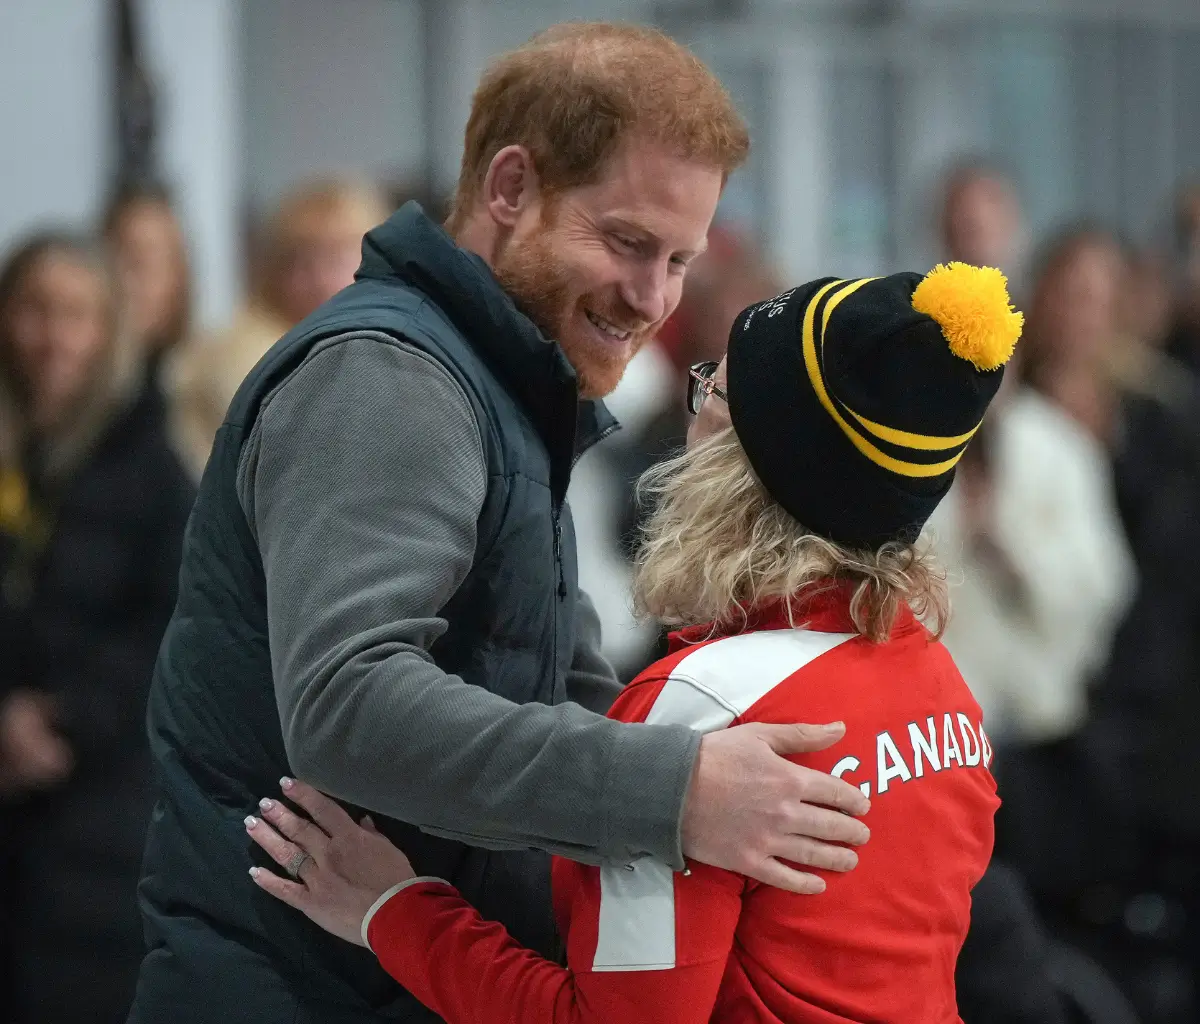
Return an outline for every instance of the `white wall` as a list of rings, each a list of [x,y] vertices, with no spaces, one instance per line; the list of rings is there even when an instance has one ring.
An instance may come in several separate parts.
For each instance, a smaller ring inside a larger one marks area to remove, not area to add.
[[[242,269],[239,211],[241,203],[241,139],[240,0],[141,0],[144,46],[159,84],[160,122],[159,152],[165,178],[174,191],[190,245],[195,284],[195,315],[199,325],[214,326],[225,322],[240,298]]]
[[[422,0],[250,0],[245,5],[245,185],[255,209],[263,210],[289,185],[328,172],[357,172],[394,181],[422,180],[425,172],[425,58]],[[645,20],[652,5],[644,0],[436,0],[432,19],[434,54],[433,163],[440,187],[447,188],[456,180],[463,132],[472,92],[489,57],[517,45],[545,26],[574,18]]]
[[[355,172],[390,178],[419,173],[422,165],[422,49],[420,9],[414,0],[246,0],[243,25],[244,54],[245,154],[244,183],[249,201],[260,211],[284,190],[308,177],[330,173]]]
[[[0,226],[0,252],[29,230],[51,223],[73,224],[95,215],[110,162],[108,81],[107,68],[100,56],[104,9],[99,0],[57,0],[46,2],[0,1]]]

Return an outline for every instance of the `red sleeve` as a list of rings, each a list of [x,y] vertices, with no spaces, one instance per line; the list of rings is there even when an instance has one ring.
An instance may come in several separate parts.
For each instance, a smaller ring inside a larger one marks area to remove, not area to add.
[[[740,875],[693,863],[687,875],[674,874],[666,864],[645,857],[631,865],[615,864],[598,868],[561,861],[555,873],[555,898],[569,903],[566,969],[517,944],[500,924],[487,921],[448,884],[421,882],[400,891],[379,909],[367,927],[370,945],[389,974],[450,1024],[527,1024],[532,1021],[573,1024],[702,1024],[710,1020],[734,938],[746,883]],[[644,722],[662,691],[675,657],[650,668],[624,690],[608,717],[631,722]]]
[[[646,936],[637,928],[639,907],[624,905],[601,880],[603,871],[626,873],[624,866],[605,869],[571,865],[580,875],[568,944],[568,968],[564,968],[515,943],[501,924],[487,921],[448,884],[423,882],[402,890],[380,908],[370,922],[367,936],[385,971],[449,1024],[528,1024],[531,1020],[567,1024],[702,1024],[710,1019],[732,944],[745,882],[739,876],[694,864],[690,876],[673,875],[663,866],[675,909],[652,897],[642,901],[641,914],[649,910],[657,922],[649,948],[655,960],[670,935],[670,962],[642,963]]]

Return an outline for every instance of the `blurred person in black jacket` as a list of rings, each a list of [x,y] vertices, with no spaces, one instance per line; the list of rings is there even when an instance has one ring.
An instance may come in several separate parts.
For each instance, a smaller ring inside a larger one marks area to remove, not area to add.
[[[118,330],[117,304],[106,262],[93,245],[49,234],[28,241],[0,269],[0,666],[0,827],[10,859],[0,895],[13,937],[10,968],[17,1006],[3,1019],[21,1024],[107,1024],[125,1019],[142,953],[142,933],[135,895],[152,791],[145,725],[145,701],[159,641],[173,607],[183,530],[194,494],[166,442],[162,399],[148,381],[134,344]]]
[[[1155,337],[1134,337],[1132,328],[1143,320],[1127,314],[1133,287],[1143,292],[1145,282],[1129,272],[1125,252],[1108,233],[1085,227],[1059,236],[1046,251],[1025,340],[1030,381],[1102,441],[1112,456],[1118,509],[1138,568],[1139,584],[1131,607],[1114,638],[1111,660],[1097,682],[1078,772],[1088,783],[1093,813],[1079,843],[1088,858],[1065,873],[1075,884],[1055,894],[1060,918],[1106,948],[1092,948],[1117,966],[1147,1021],[1194,1021],[1200,1013],[1200,877],[1200,749],[1194,727],[1200,719],[1200,396],[1194,376],[1162,350]],[[1080,792],[1071,792],[1075,807],[1083,804]]]
[[[995,858],[973,892],[970,930],[960,953],[956,971],[958,1010],[964,1024],[1067,1024],[1068,1020],[1062,999],[1055,988],[1048,969],[1051,945],[1018,872]]]

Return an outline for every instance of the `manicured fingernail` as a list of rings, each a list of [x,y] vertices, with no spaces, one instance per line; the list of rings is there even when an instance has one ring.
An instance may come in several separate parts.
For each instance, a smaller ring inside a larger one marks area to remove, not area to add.
[[[837,722],[829,723],[824,727],[830,731],[839,731],[845,728],[844,722],[838,721]]]
[[[244,820],[247,829],[254,829],[258,823],[258,819],[253,816],[247,816]]]
[[[249,874],[253,879],[257,880],[258,877],[261,870],[259,867],[251,867],[249,870]]]
[[[285,776],[280,779],[281,788],[285,790],[290,790],[294,784],[294,780],[289,777]]]
[[[267,798],[264,798],[259,801],[259,806],[263,812],[269,812],[275,805],[271,799]]]

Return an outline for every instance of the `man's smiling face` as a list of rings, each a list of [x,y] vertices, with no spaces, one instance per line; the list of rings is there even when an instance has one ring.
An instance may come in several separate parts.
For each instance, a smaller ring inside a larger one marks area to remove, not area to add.
[[[677,307],[687,263],[702,250],[722,188],[722,172],[717,168],[687,160],[652,142],[631,137],[617,150],[597,182],[541,198],[528,209],[494,265],[497,279],[548,338],[558,342],[579,376],[581,398],[599,398],[617,386],[630,360]]]

